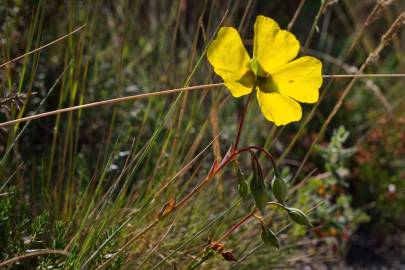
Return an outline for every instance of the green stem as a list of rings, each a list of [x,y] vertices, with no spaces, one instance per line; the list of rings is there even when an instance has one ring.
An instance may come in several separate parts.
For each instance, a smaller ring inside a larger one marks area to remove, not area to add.
[[[281,208],[286,211],[288,212],[288,208],[284,205],[277,202],[269,202],[266,204],[270,205],[274,205]]]

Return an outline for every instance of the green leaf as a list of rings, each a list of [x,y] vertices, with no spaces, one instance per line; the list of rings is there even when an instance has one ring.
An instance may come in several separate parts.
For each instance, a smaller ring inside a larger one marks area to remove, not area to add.
[[[274,232],[273,232],[264,224],[262,224],[262,230],[261,237],[264,243],[265,244],[269,246],[273,246],[277,248],[277,249],[279,248],[279,244],[278,239]]]
[[[238,176],[238,189],[240,197],[244,200],[246,200],[249,196],[249,186],[246,180],[245,179],[243,174],[239,171]]]
[[[234,163],[233,161],[233,170],[236,175],[237,175],[238,181],[238,190],[240,197],[244,200],[248,199],[249,197],[249,193],[250,193],[248,181],[245,176],[243,172],[241,170],[239,166],[239,163],[235,161]]]
[[[264,182],[264,179],[260,165],[256,159],[252,157],[252,161],[253,177],[250,183],[250,190],[253,197],[255,201],[257,208],[262,212],[260,213],[264,214],[264,210],[267,202],[269,201],[270,197],[269,193],[266,186]]]
[[[314,225],[312,225],[304,212],[296,208],[287,208],[288,213],[291,219],[296,223],[300,225],[312,227]]]
[[[288,191],[287,185],[283,178],[281,176],[277,176],[277,174],[273,179],[271,184],[272,186],[272,191],[275,197],[280,203],[284,204],[287,194],[287,189]]]

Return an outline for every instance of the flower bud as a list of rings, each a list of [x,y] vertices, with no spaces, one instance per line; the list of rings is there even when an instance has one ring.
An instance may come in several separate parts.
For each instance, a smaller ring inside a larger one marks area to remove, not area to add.
[[[269,246],[273,246],[277,248],[277,249],[279,248],[279,244],[278,239],[274,232],[271,231],[266,225],[262,224],[262,230],[261,237],[264,243],[265,244]]]
[[[291,219],[296,223],[300,225],[312,227],[313,226],[308,219],[304,212],[296,208],[287,208],[288,213]]]
[[[238,178],[238,190],[240,197],[244,200],[246,200],[249,196],[250,191],[249,188],[248,182],[245,179],[245,177],[241,171],[240,168],[236,168],[235,167]]]
[[[253,176],[253,177],[250,183],[250,190],[253,197],[255,201],[256,207],[260,210],[262,214],[264,214],[264,210],[266,206],[266,204],[270,198],[268,190],[264,182],[264,179],[260,165],[256,159],[252,158]]]
[[[275,197],[280,203],[284,204],[287,194],[287,185],[283,178],[279,176],[275,176],[272,181],[271,185],[272,187],[272,191]]]

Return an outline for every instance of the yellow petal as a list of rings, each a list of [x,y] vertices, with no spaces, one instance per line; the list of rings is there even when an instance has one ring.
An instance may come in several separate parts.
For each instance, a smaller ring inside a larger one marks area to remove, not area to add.
[[[240,36],[236,29],[229,27],[222,27],[219,31],[216,38],[212,42],[207,51],[207,56],[209,61],[214,68],[214,72],[220,76],[221,76],[224,81],[236,81],[243,77],[249,70],[249,64],[250,58],[243,44]]]
[[[306,56],[297,59],[283,66],[279,69],[273,72],[271,75],[272,82],[280,93],[288,96],[300,102],[311,103],[317,102],[319,97],[319,89],[322,84],[322,63],[316,58],[310,56]]]
[[[244,95],[248,94],[252,91],[252,87],[247,87],[240,83],[233,81],[225,81],[225,86],[230,90],[231,94],[235,97],[240,97]]]
[[[302,116],[302,112],[301,107],[297,102],[290,98],[279,93],[274,92],[270,93],[265,93],[261,91],[257,91],[257,96],[260,107],[263,114],[267,120],[274,122],[277,126],[284,125],[288,124],[288,123],[300,120]]]
[[[273,19],[263,16],[257,16],[254,28],[254,56],[259,62],[266,72],[270,73],[279,67],[289,62],[297,56],[300,46],[299,42],[293,34],[285,30],[281,30],[278,24]]]

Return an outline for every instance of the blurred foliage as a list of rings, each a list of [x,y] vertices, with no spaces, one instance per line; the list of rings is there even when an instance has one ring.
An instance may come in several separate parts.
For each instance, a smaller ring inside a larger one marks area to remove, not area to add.
[[[373,219],[372,225],[385,231],[394,231],[405,228],[405,221],[403,215],[405,208],[405,121],[403,115],[396,119],[391,117],[384,117],[379,120],[378,127],[372,129],[364,140],[355,156],[354,175],[352,183],[351,182],[353,196],[356,196],[355,206],[367,209]]]

